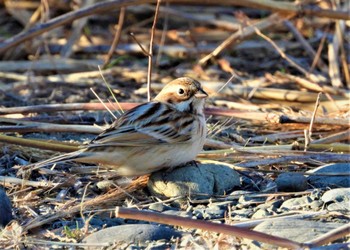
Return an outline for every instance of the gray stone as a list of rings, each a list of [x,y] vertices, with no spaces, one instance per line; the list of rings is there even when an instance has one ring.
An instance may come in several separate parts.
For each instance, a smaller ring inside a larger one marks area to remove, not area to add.
[[[265,202],[267,198],[265,197],[259,197],[252,195],[243,195],[239,198],[237,206],[239,208],[250,207],[251,205],[255,205],[263,203],[265,203]]]
[[[231,206],[235,204],[235,202],[233,201],[225,201],[223,202],[216,202],[208,204],[208,207],[211,208],[216,208],[216,207],[220,209],[226,210]]]
[[[91,234],[83,239],[82,243],[95,244],[102,243],[107,246],[116,243],[135,243],[140,244],[145,243],[148,241],[153,241],[162,239],[169,240],[173,238],[181,237],[181,233],[171,228],[164,226],[153,225],[147,224],[132,224],[130,225],[125,225],[112,227],[101,230]]]
[[[154,211],[163,212],[169,210],[173,210],[177,211],[179,210],[170,206],[165,205],[162,203],[154,203],[156,204],[151,204],[149,207],[149,209]]]
[[[311,199],[316,200],[320,200],[323,194],[323,190],[321,189],[313,189],[310,195],[309,195]]]
[[[346,201],[350,201],[350,188],[336,188],[338,189],[333,189],[325,192],[322,196],[321,198],[323,202],[327,203],[330,202],[335,202],[335,201],[339,202]]]
[[[243,190],[236,190],[234,191],[229,194],[231,198],[232,196],[237,198],[238,199],[241,197],[239,196],[246,195],[250,195],[254,194],[254,192]]]
[[[271,211],[275,211],[275,213],[277,209],[283,204],[283,200],[282,199],[279,199],[275,200],[271,200],[257,206],[257,209],[265,209]]]
[[[310,250],[343,250],[350,249],[350,243],[337,243],[333,244],[324,246],[311,247]]]
[[[350,212],[350,208],[349,204],[350,200],[350,188],[336,188],[338,189],[333,189],[328,191],[324,193],[321,199],[324,202],[328,205],[327,208],[330,211],[337,211]]]
[[[350,212],[349,203],[350,202],[337,202],[335,203],[330,204],[327,206],[327,210],[332,211],[337,211],[341,212],[346,213]]]
[[[324,203],[322,202],[324,201],[319,200],[315,200],[313,201],[309,204],[310,208],[314,210],[315,211],[317,211],[321,209]]]
[[[321,188],[328,187],[336,188],[341,187],[350,187],[350,179],[348,175],[344,176],[321,176],[313,175],[308,177],[308,180],[311,185],[315,187]],[[349,173],[350,171],[350,163],[331,163],[333,164],[328,164],[314,169],[309,171],[306,172],[308,173],[329,173],[333,174],[340,173]]]
[[[294,192],[303,191],[307,189],[308,187],[307,178],[303,175],[300,173],[281,173],[276,180],[277,188],[279,191]]]
[[[231,215],[230,215],[233,220],[239,220],[244,219],[251,218],[251,217],[254,213],[253,209],[251,208],[247,208],[249,209],[241,209],[235,210],[231,212]]]
[[[281,209],[296,210],[298,210],[306,207],[311,205],[310,204],[314,201],[308,196],[305,196],[297,198],[292,198],[287,200],[281,205]]]
[[[110,180],[102,180],[104,181],[100,181],[96,183],[96,187],[100,190],[102,191],[106,191],[110,189],[115,186],[115,185],[114,181]]]
[[[259,209],[252,215],[252,219],[257,219],[264,218],[271,215],[273,214],[266,209]]]
[[[277,236],[298,242],[302,243],[309,241],[318,237],[332,230],[342,226],[344,224],[338,223],[324,223],[316,221],[301,220],[295,219],[279,219],[281,220],[266,221],[260,224],[254,228],[254,230],[272,235]],[[277,249],[277,247],[265,244],[259,242],[253,241],[253,244],[263,249]]]
[[[193,214],[198,219],[208,219],[206,220],[220,219],[224,218],[224,217],[226,210],[222,209],[221,209],[218,207],[206,207],[208,208],[204,208],[194,209]]]
[[[12,206],[10,201],[6,193],[3,189],[0,188],[0,228],[5,226],[13,219],[12,212]]]
[[[234,187],[241,185],[240,175],[234,170],[223,164],[198,164],[198,166],[191,164],[187,166],[177,168],[170,172],[159,171],[151,175],[148,183],[148,187],[152,194],[169,197],[186,196],[191,195],[199,197],[207,197],[215,194],[222,195],[226,192]]]
[[[167,210],[162,212],[163,214],[174,215],[182,217],[185,217],[192,218],[192,212],[183,211],[171,210]]]

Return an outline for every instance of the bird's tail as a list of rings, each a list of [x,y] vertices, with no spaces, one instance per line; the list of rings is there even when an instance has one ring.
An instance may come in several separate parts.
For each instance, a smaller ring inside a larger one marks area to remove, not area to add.
[[[76,151],[60,155],[53,157],[49,159],[28,165],[26,167],[30,168],[32,170],[41,168],[51,164],[67,162],[68,161],[75,160],[79,158],[81,158],[84,153],[84,150],[80,150]]]

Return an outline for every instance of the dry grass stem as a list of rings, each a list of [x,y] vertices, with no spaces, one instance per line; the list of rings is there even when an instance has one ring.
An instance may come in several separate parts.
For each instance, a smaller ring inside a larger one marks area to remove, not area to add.
[[[120,40],[122,29],[125,17],[125,13],[126,9],[125,7],[121,7],[120,10],[118,24],[116,28],[117,29],[111,46],[109,51],[105,59],[105,61],[103,65],[104,69],[109,63],[111,58],[115,51],[116,47],[117,47]]]

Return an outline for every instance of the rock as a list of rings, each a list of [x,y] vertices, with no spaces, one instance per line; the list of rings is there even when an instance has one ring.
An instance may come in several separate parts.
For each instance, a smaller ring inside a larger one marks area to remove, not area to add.
[[[325,192],[321,197],[322,201],[326,203],[331,202],[338,201],[336,202],[349,201],[350,199],[350,188],[336,188],[338,189],[333,189]]]
[[[205,219],[209,220],[218,219],[223,219],[226,211],[225,209],[221,209],[218,207],[206,207],[204,208],[195,208],[193,211],[193,215],[198,219]]]
[[[256,208],[259,209],[265,209],[269,211],[274,211],[275,213],[277,209],[280,208],[283,203],[283,200],[281,199],[278,199],[274,200],[268,201],[264,203],[257,206]]]
[[[99,181],[95,184],[97,189],[101,191],[107,191],[113,187],[115,186],[115,185],[114,181],[110,180],[102,180],[104,181]]]
[[[168,206],[162,203],[153,203],[155,204],[151,204],[148,209],[159,212],[163,212],[168,210],[172,210],[177,211],[179,210],[170,206]]]
[[[256,194],[255,193],[250,191],[242,190],[236,190],[234,191],[229,194],[231,198],[232,197],[236,197],[236,199],[238,199],[243,195],[247,195],[247,196]]]
[[[252,208],[247,208],[249,209],[243,209],[233,210],[230,215],[233,220],[239,220],[251,218],[251,217],[254,213],[254,212]]]
[[[312,198],[310,199],[316,200],[320,200],[323,194],[323,190],[321,189],[313,189],[310,195],[308,195]]]
[[[234,170],[223,164],[198,164],[198,166],[191,164],[175,169],[171,172],[158,171],[150,176],[148,184],[148,188],[152,194],[160,196],[172,197],[193,195],[199,197],[206,197],[214,195],[222,195],[227,191],[241,184],[240,175]]]
[[[129,225],[125,225],[112,227],[101,230],[91,234],[81,241],[84,243],[92,244],[90,245],[101,243],[105,246],[111,245],[117,243],[136,243],[140,245],[144,245],[148,241],[154,241],[162,239],[169,240],[173,238],[181,237],[181,233],[171,228],[165,226],[161,226],[148,224],[133,224]],[[90,249],[96,249],[95,247]]]
[[[309,204],[309,206],[310,208],[315,211],[320,211],[318,210],[322,209],[322,207],[324,203],[320,200],[315,200],[313,201]]]
[[[3,227],[4,227],[13,219],[12,212],[12,206],[10,201],[6,193],[3,189],[0,188],[0,228]]]
[[[239,201],[238,199],[238,204],[236,206],[239,208],[249,207],[253,205],[262,204],[260,203],[265,203],[265,202],[267,198],[265,197],[259,197],[249,194],[251,195],[247,194],[249,195],[244,195],[240,196]]]
[[[328,187],[334,188],[343,187],[350,187],[350,180],[349,176],[322,176],[312,175],[308,177],[308,180],[311,185],[315,187],[321,188]],[[330,173],[334,174],[339,173],[349,173],[350,171],[350,164],[348,163],[331,163],[333,164],[328,164],[314,169],[306,172],[309,173]]]
[[[341,250],[350,249],[350,243],[337,243],[333,244],[324,246],[318,246],[310,248],[310,250]]]
[[[210,209],[218,210],[220,209],[226,211],[235,204],[237,203],[233,201],[222,201],[224,202],[219,202],[209,203],[207,207]]]
[[[315,221],[302,220],[294,219],[279,219],[281,220],[266,221],[260,224],[253,229],[260,232],[261,232],[295,241],[300,243],[309,241],[318,237],[334,229],[344,225],[340,223],[326,223]],[[262,249],[277,249],[277,247],[265,244],[256,241],[252,241],[254,245]]]
[[[336,188],[338,189],[333,189],[328,191],[324,193],[321,199],[322,201],[328,205],[327,208],[330,211],[339,211],[346,212],[346,213],[350,212],[349,201],[350,203],[350,188]]]
[[[251,218],[253,219],[257,219],[264,218],[273,214],[266,209],[258,209],[252,216]]]
[[[193,216],[192,217],[192,212],[184,211],[171,210],[167,210],[162,212],[163,214],[174,215],[182,217],[192,218]]]
[[[276,180],[277,188],[279,191],[294,192],[303,191],[307,189],[308,187],[307,179],[303,174],[297,173],[281,173]]]
[[[292,198],[287,200],[281,205],[281,209],[294,210],[299,210],[311,205],[310,204],[314,201],[308,196],[305,196],[297,198]]]

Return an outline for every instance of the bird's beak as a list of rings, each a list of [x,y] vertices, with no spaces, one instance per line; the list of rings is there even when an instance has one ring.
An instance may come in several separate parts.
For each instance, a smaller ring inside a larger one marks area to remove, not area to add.
[[[196,98],[201,99],[208,97],[208,95],[203,89],[199,89],[195,95]]]

